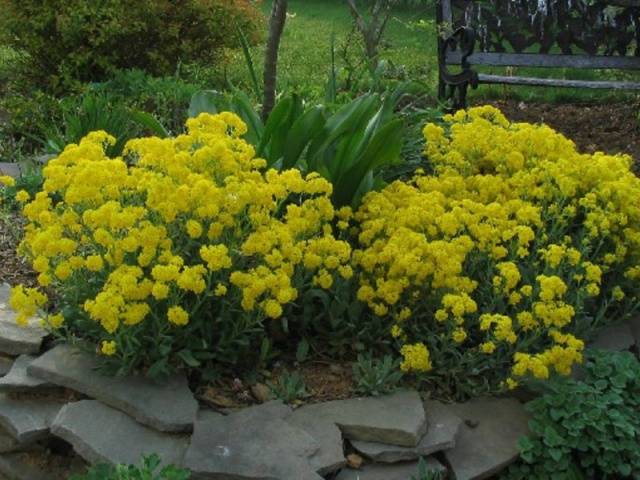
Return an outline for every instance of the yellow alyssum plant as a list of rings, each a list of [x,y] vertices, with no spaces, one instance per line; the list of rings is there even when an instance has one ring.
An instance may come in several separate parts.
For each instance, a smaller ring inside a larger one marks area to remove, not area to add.
[[[304,176],[297,170],[264,171],[265,161],[255,157],[254,149],[241,138],[247,127],[232,113],[203,114],[187,122],[188,133],[169,139],[145,138],[129,141],[123,158],[107,158],[104,148],[114,140],[104,132],[93,132],[77,144],[71,144],[44,168],[44,188],[22,209],[29,222],[19,250],[31,260],[41,286],[55,290],[57,307],[63,316],[47,316],[50,326],[94,343],[97,349],[124,370],[151,366],[153,373],[165,373],[173,366],[209,363],[238,364],[253,362],[266,336],[265,320],[279,319],[306,288],[331,289],[335,277],[351,277],[350,245],[334,237],[332,226],[335,213],[330,200],[332,185],[315,173]],[[21,321],[43,308],[45,300],[39,291],[15,287],[11,302],[21,313]]]
[[[375,314],[394,319],[389,334],[397,340],[404,356],[404,371],[429,371],[428,378],[460,393],[480,388],[514,387],[521,377],[547,378],[552,373],[568,374],[573,364],[581,361],[585,338],[594,328],[638,308],[640,269],[640,181],[630,170],[630,157],[578,153],[573,143],[548,127],[508,122],[498,110],[487,105],[445,117],[445,125],[428,124],[424,129],[427,156],[436,171],[431,175],[420,172],[409,182],[396,181],[380,192],[368,193],[355,217],[358,231],[353,257],[360,284],[357,298],[367,303]]]

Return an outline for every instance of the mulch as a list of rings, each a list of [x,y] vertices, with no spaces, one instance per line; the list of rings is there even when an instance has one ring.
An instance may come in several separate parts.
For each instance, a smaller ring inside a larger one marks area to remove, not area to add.
[[[506,100],[489,102],[501,110],[509,120],[516,122],[545,123],[574,141],[581,152],[590,153],[601,151],[611,154],[622,153],[628,153],[634,158],[636,165],[640,165],[640,121],[638,117],[640,110],[640,103],[636,101],[623,103],[583,104],[552,104]]]
[[[16,212],[0,211],[0,284],[5,283],[13,286],[18,284],[22,284],[33,287],[36,286],[36,275],[26,261],[20,257],[16,255],[16,249],[22,236],[22,229],[25,222],[24,217]]]

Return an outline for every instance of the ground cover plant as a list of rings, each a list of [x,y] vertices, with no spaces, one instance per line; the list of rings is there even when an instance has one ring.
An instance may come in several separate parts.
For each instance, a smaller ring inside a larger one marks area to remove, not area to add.
[[[640,372],[640,364],[635,356],[628,352],[615,353],[603,351],[589,352],[584,368],[584,377],[578,381],[571,379],[545,385],[545,394],[528,404],[528,409],[534,414],[530,424],[531,434],[520,441],[521,460],[504,475],[505,479],[554,478],[578,479],[587,478],[609,479],[618,478],[636,478],[640,469],[640,452],[638,448],[638,438],[640,434],[640,423],[637,416]]]

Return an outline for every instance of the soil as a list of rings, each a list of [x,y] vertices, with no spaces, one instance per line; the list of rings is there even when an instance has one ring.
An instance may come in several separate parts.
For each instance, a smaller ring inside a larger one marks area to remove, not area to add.
[[[557,104],[521,102],[512,100],[488,102],[501,110],[509,120],[517,122],[545,123],[574,141],[581,152],[590,153],[601,151],[612,154],[621,153],[628,153],[635,159],[636,167],[640,167],[640,121],[638,117],[640,110],[640,103],[636,102],[601,104]]]
[[[33,287],[36,286],[36,275],[27,262],[16,255],[16,249],[22,236],[22,229],[25,222],[23,217],[18,213],[5,210],[0,210],[0,283],[6,283],[13,286],[18,284],[22,284]]]
[[[347,362],[333,362],[312,361],[299,364],[284,365],[278,362],[272,370],[259,372],[265,382],[245,383],[238,378],[225,377],[206,386],[199,388],[196,395],[201,402],[215,410],[226,412],[263,402],[275,397],[272,388],[277,390],[277,386],[280,382],[282,377],[290,372],[296,372],[301,376],[304,384],[304,393],[297,399],[292,402],[295,407],[310,403],[315,403],[352,397],[355,392],[355,386],[353,381],[351,364]]]

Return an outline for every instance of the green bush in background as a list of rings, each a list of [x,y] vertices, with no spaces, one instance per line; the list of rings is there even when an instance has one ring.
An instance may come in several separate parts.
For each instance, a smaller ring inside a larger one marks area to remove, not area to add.
[[[250,0],[186,0],[178,2],[167,0],[106,0],[98,2],[88,2],[84,0],[53,0],[45,2],[37,0],[0,0],[0,42],[26,54],[29,74],[39,83],[59,91],[81,82],[103,80],[116,69],[140,68],[153,75],[173,74],[180,63],[199,62],[211,65],[219,62],[224,48],[237,44],[236,30],[238,25],[253,40],[257,39],[261,15]]]

